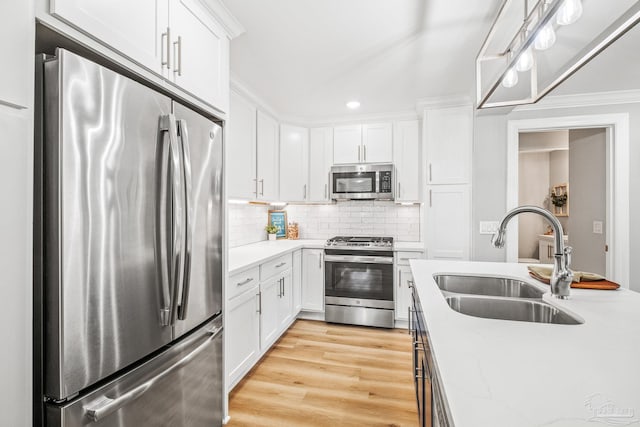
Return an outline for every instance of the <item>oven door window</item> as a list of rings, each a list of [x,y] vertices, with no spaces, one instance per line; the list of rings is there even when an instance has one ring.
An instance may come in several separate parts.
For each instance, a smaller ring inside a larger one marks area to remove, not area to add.
[[[344,262],[327,262],[325,270],[325,296],[365,299],[393,301],[393,264],[379,264]]]
[[[340,193],[344,194],[355,193],[376,193],[376,172],[359,172],[339,173],[337,172],[332,174],[334,193]]]

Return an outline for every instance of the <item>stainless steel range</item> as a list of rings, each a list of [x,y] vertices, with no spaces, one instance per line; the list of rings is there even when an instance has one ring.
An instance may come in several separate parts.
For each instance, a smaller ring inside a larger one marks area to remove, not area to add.
[[[327,240],[325,247],[325,320],[328,322],[392,328],[394,323],[393,260],[393,237],[346,237],[340,236]]]

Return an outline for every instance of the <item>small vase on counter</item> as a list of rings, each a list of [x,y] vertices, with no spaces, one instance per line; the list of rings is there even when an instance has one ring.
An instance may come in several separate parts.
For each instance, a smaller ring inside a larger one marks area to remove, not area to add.
[[[268,240],[271,241],[275,241],[276,239],[276,235],[275,233],[273,234],[268,234]]]

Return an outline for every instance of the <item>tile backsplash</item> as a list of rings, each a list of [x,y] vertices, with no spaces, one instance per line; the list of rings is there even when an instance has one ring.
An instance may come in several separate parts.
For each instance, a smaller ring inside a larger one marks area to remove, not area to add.
[[[267,236],[264,228],[267,224],[269,206],[261,205],[239,204],[228,204],[228,211],[229,243],[230,248],[266,240]]]
[[[399,241],[420,241],[420,205],[402,206],[392,202],[372,201],[346,201],[330,205],[290,205],[286,207],[288,214],[288,221],[299,223],[300,239],[327,239],[338,235],[351,236],[362,236],[367,235],[392,237]]]
[[[328,205],[290,205],[285,208],[289,222],[297,222],[299,226],[299,239],[327,239],[338,235],[355,236],[367,235],[392,237],[399,241],[421,241],[420,220],[420,205],[399,205],[392,202],[374,201],[346,201]],[[267,223],[269,206],[242,204],[229,204],[229,246],[235,247],[265,240],[267,237],[264,228]]]

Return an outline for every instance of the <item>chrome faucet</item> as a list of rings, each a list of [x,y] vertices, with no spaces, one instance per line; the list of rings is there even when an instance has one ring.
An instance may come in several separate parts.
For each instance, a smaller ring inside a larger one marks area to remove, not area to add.
[[[544,217],[551,225],[554,231],[554,265],[550,283],[552,296],[561,299],[568,299],[570,294],[570,286],[573,280],[573,273],[570,269],[572,248],[564,245],[562,225],[552,213],[542,208],[535,206],[521,206],[511,210],[505,215],[500,224],[498,229],[492,238],[492,244],[497,248],[503,248],[505,241],[506,227],[510,220],[517,215],[523,213],[535,213]]]

